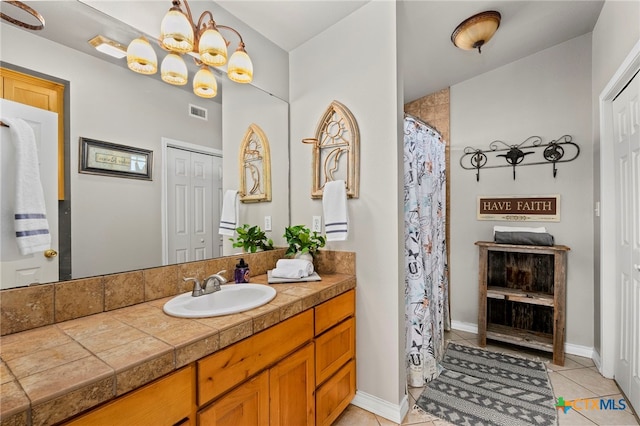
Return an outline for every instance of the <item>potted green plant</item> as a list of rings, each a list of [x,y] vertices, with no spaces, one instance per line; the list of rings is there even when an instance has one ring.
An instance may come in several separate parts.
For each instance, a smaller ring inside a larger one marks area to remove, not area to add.
[[[250,253],[254,253],[259,250],[263,250],[265,251],[274,249],[272,240],[267,238],[265,233],[258,225],[252,226],[245,224],[241,227],[235,228],[238,235],[236,238],[230,238],[229,240],[233,242],[233,248],[243,247],[244,252]]]
[[[315,231],[311,233],[310,229],[303,225],[296,225],[294,226],[286,227],[284,237],[289,245],[285,255],[290,256],[298,256],[308,254],[314,257],[318,249],[325,246],[326,242],[326,238]]]

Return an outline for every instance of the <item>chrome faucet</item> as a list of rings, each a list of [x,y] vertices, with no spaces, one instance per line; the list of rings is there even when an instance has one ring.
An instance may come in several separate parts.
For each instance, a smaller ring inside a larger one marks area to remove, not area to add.
[[[195,283],[194,284],[192,292],[192,297],[196,297],[201,296],[205,294],[200,281],[197,277],[183,277],[183,281],[185,282],[192,281]]]
[[[221,285],[227,283],[227,279],[220,274],[226,273],[226,270],[222,270],[217,273],[210,276],[205,279],[204,294],[208,294],[216,292],[221,290]]]
[[[208,277],[202,282],[196,277],[183,277],[183,281],[187,282],[193,280],[194,284],[192,292],[192,297],[197,297],[216,292],[221,290],[221,285],[227,283],[227,279],[220,274],[226,273],[226,270],[222,270],[217,273],[212,275]]]

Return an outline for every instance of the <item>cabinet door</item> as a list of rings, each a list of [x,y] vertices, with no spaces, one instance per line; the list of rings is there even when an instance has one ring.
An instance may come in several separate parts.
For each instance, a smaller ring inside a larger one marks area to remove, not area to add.
[[[219,426],[235,425],[250,426],[269,425],[269,373],[265,371],[222,397],[198,413],[198,425]]]
[[[76,426],[86,425],[88,426],[137,425],[144,426],[174,425],[189,416],[195,400],[193,394],[195,373],[191,365],[155,382],[119,398],[114,401],[94,410],[85,415],[65,424]]]
[[[316,417],[318,426],[324,425],[329,426],[349,404],[355,395],[356,378],[355,361],[353,359],[318,389],[316,393]]]
[[[315,394],[314,365],[314,345],[311,343],[283,360],[269,370],[270,394],[270,426],[284,426],[293,425],[300,426],[307,425],[312,426],[315,422]]]

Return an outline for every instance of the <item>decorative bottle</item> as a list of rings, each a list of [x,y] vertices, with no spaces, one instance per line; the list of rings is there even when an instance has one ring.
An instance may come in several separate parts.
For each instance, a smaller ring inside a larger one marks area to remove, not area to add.
[[[241,258],[234,271],[234,275],[235,283],[248,283],[250,278],[250,272],[249,265],[245,262],[243,258]]]

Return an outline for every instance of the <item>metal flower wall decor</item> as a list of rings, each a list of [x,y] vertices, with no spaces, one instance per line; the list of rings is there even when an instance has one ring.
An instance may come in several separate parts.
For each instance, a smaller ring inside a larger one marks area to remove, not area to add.
[[[479,181],[480,169],[487,168],[511,167],[513,171],[513,179],[516,180],[516,166],[523,166],[545,164],[552,164],[553,178],[557,175],[557,163],[569,162],[575,160],[580,152],[579,146],[573,142],[571,135],[564,135],[559,138],[543,144],[540,136],[531,136],[519,144],[510,145],[500,140],[493,141],[489,145],[489,151],[471,147],[466,147],[460,161],[461,167],[467,170],[476,170],[476,180]],[[487,154],[495,153],[496,162]],[[505,164],[500,162],[500,158],[504,159]]]

